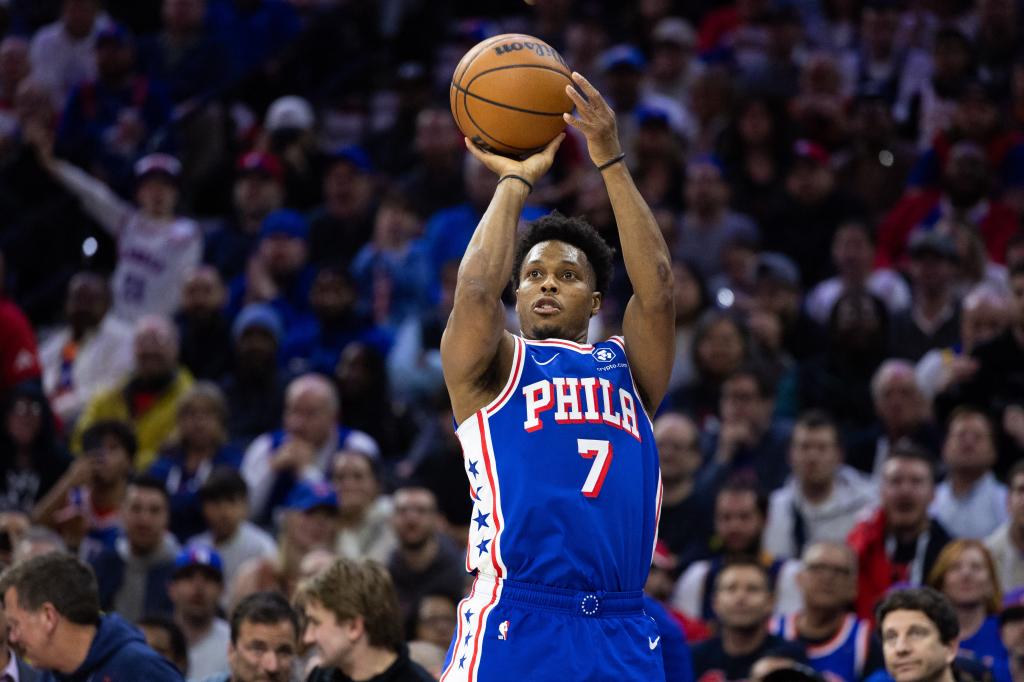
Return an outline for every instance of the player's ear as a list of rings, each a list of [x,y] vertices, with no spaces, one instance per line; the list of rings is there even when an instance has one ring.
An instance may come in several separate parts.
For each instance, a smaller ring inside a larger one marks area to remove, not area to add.
[[[596,291],[592,293],[592,300],[591,317],[595,316],[599,311],[601,307],[603,299],[601,292]]]

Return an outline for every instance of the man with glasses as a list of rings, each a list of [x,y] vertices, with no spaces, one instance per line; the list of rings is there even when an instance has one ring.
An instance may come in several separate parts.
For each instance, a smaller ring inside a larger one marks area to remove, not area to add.
[[[243,599],[233,611],[230,624],[231,636],[227,651],[229,672],[208,677],[202,682],[290,682],[297,679],[295,664],[299,626],[297,614],[281,594],[270,592],[257,592]]]
[[[880,644],[873,635],[870,622],[857,617],[851,610],[856,591],[857,557],[847,545],[834,542],[820,542],[809,545],[803,552],[801,569],[795,578],[802,596],[802,608],[795,613],[773,619],[770,628],[771,632],[790,641],[798,642],[805,647],[810,665],[816,670],[832,679],[836,678],[847,681],[859,680],[884,665]]]
[[[654,421],[653,428],[661,469],[663,489],[661,513],[658,530],[660,540],[664,541],[669,551],[678,557],[680,566],[687,566],[695,559],[703,558],[712,532],[710,520],[714,506],[714,496],[696,486],[695,479],[703,460],[699,445],[699,432],[692,420],[683,414],[672,412],[661,415]]]

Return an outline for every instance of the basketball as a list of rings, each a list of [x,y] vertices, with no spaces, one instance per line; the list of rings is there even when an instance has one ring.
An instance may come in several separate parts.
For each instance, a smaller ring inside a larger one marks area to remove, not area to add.
[[[544,147],[564,129],[563,113],[571,112],[574,105],[565,92],[565,86],[571,84],[570,70],[558,52],[542,40],[523,34],[503,34],[482,41],[467,52],[454,71],[450,91],[450,107],[455,120],[462,133],[481,148],[506,156],[524,157]]]

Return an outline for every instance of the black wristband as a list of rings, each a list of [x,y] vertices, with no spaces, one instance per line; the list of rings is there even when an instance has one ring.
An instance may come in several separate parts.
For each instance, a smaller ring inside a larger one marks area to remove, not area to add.
[[[518,180],[527,186],[529,191],[532,192],[533,186],[529,181],[522,177],[518,175],[514,174],[508,174],[503,176],[499,179],[499,183],[507,179],[514,179]]]
[[[621,161],[623,161],[625,157],[625,153],[621,153],[621,154],[602,164],[597,166],[598,171],[602,171]]]

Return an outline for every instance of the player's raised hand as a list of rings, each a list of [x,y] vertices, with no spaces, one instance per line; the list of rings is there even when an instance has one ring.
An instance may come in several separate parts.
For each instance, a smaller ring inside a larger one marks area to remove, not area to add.
[[[597,89],[583,76],[577,72],[573,72],[572,77],[575,87],[567,84],[566,92],[575,105],[577,117],[567,113],[562,115],[565,121],[586,136],[589,154],[594,165],[600,166],[621,155],[622,151],[617,131],[615,114]]]
[[[500,177],[515,175],[522,177],[531,184],[535,184],[550,168],[553,162],[555,154],[566,135],[562,133],[556,137],[542,150],[522,160],[518,160],[480,149],[467,138],[465,138],[466,147],[475,157],[489,169]]]

